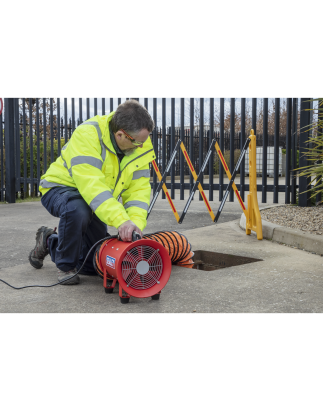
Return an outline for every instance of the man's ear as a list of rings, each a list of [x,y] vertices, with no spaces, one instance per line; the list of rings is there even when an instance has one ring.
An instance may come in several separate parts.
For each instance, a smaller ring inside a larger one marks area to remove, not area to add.
[[[122,137],[122,133],[119,129],[115,134],[115,138],[119,141],[121,141]]]

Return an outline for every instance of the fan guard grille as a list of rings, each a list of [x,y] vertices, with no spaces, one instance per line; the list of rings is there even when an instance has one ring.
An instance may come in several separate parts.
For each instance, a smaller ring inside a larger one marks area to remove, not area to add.
[[[148,289],[157,284],[159,284],[159,281],[162,275],[163,266],[162,259],[159,253],[159,249],[155,249],[146,245],[142,245],[140,246],[136,246],[129,250],[125,256],[122,263],[122,277],[127,285],[127,286],[137,290],[143,290]]]

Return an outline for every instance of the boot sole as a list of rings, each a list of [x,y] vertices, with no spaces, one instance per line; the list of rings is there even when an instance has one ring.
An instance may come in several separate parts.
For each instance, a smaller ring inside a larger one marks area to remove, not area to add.
[[[40,259],[38,264],[37,262],[36,262],[31,259],[31,256],[33,249],[30,253],[28,259],[29,257],[29,261],[32,266],[37,269],[39,269],[43,267],[43,262],[40,262],[41,261]]]
[[[76,285],[80,283],[80,277],[77,275],[70,280],[71,281],[70,283],[68,279],[64,282],[60,284],[62,285]],[[58,280],[59,282],[63,281],[63,278],[60,279],[58,276]],[[69,275],[68,278],[73,276],[71,275]]]
[[[43,260],[38,259],[39,262],[35,261],[34,262],[31,258],[31,255],[34,249],[30,251],[29,257],[29,261],[32,266],[37,269],[39,269],[43,267]],[[46,227],[44,226],[42,226],[37,230],[35,240],[36,238],[36,243],[38,243],[40,237],[43,231]]]

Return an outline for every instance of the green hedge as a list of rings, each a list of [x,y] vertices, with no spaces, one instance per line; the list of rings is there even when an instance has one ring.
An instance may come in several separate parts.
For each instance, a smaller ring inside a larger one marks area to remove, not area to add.
[[[26,157],[24,161],[24,149],[23,138],[21,134],[20,145],[20,177],[25,177],[24,168],[25,162],[26,160],[27,172],[26,177],[29,178],[30,176],[30,143],[29,136],[26,140]],[[33,141],[33,177],[36,178],[37,176],[37,138],[34,134]],[[45,173],[44,166],[44,142],[40,141],[39,145],[40,167],[40,176]],[[47,139],[46,144],[47,170],[51,163],[51,141]],[[53,160],[55,161],[58,156],[58,141],[54,139],[53,146]],[[65,139],[61,139],[61,149],[65,144]],[[5,147],[3,153],[4,165],[5,163]],[[5,176],[6,172],[4,167],[3,173],[5,181]],[[0,171],[3,165],[0,162]]]
[[[297,150],[296,163],[296,168],[300,167],[299,166],[299,150]],[[286,154],[286,149],[282,149],[282,154]],[[292,155],[292,150],[291,152],[291,157]]]
[[[40,175],[45,174],[44,165],[44,161],[45,157],[44,152],[44,142],[40,141],[39,145],[40,167]],[[35,177],[37,170],[37,139],[34,135],[33,144],[33,172]],[[26,153],[27,173],[27,177],[31,176],[30,175],[30,143],[29,138],[26,145]],[[46,147],[47,169],[51,163],[51,141],[46,139]],[[24,175],[24,150],[23,141],[21,141],[20,146],[21,159],[20,166],[21,177],[25,176]],[[53,146],[53,157],[54,161],[58,158],[58,141],[54,139]],[[65,139],[61,139],[61,149],[65,144]]]
[[[219,156],[216,153],[214,161],[214,172],[215,174],[219,174],[220,163],[221,163]],[[222,153],[228,167],[230,170],[230,150],[228,150],[223,153]],[[237,150],[234,150],[234,166],[236,166],[238,160],[241,152],[239,149],[235,149]]]

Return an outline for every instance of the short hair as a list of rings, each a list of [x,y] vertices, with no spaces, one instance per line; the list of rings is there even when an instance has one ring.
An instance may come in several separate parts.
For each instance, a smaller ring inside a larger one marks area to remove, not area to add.
[[[150,134],[154,128],[154,122],[146,108],[139,103],[138,101],[134,100],[127,100],[127,101],[119,105],[114,115],[111,120],[111,124],[112,132],[115,133],[119,130],[122,129],[131,135],[135,135],[143,129],[147,129]]]

